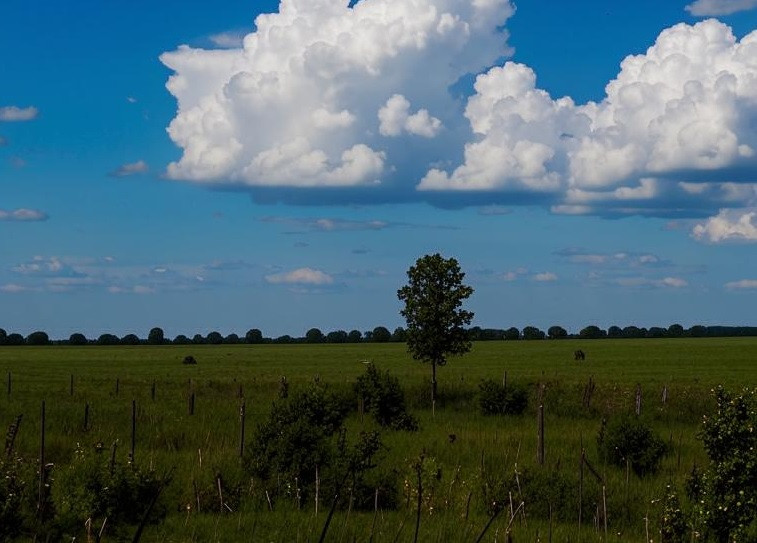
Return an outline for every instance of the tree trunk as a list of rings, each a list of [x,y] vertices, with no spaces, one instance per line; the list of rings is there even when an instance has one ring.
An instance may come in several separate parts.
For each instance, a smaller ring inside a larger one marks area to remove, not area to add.
[[[432,359],[432,378],[431,382],[432,386],[432,394],[431,396],[432,406],[435,406],[437,395],[437,388],[436,371],[437,361]]]

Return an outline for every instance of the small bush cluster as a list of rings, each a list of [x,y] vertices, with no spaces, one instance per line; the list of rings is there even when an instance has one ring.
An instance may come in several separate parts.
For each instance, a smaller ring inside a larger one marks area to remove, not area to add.
[[[52,486],[52,495],[58,517],[58,521],[63,529],[76,533],[87,519],[92,519],[93,524],[97,525],[107,517],[108,525],[116,529],[125,525],[134,525],[140,522],[148,506],[165,483],[155,472],[144,470],[137,465],[112,462],[109,454],[99,448],[92,450],[77,446],[72,462],[58,473]],[[151,513],[150,521],[159,521],[167,514],[167,507],[159,502]]]
[[[2,459],[0,461],[0,540],[3,541],[11,539],[19,534],[23,525],[23,510],[25,492],[27,486],[21,473],[22,469],[21,460],[16,458]]]
[[[331,465],[337,453],[335,437],[342,427],[349,410],[347,401],[320,383],[313,383],[309,387],[273,404],[267,420],[258,426],[246,455],[245,464],[250,473],[265,483],[275,476],[279,482],[283,480],[292,484],[298,492],[306,492],[315,484],[317,468],[323,477],[327,466]]]
[[[757,433],[757,389],[745,390],[735,395],[720,387],[713,391],[718,407],[712,416],[705,417],[700,435],[711,463],[705,470],[693,472],[687,488],[689,495],[696,504],[695,510],[698,522],[719,541],[757,542]]]
[[[480,412],[484,415],[518,415],[524,412],[528,403],[528,395],[525,388],[519,385],[509,384],[507,387],[493,380],[483,380],[479,385],[479,404]]]
[[[622,468],[628,466],[639,476],[656,472],[664,455],[668,452],[666,443],[646,424],[638,419],[627,416],[622,416],[603,423],[597,438],[599,456],[609,463]]]
[[[365,411],[370,413],[380,425],[397,430],[417,431],[418,427],[418,422],[411,414],[407,412],[405,394],[397,378],[391,375],[387,371],[381,372],[372,363],[367,366],[365,374],[358,377],[354,386],[354,390],[357,397],[362,399]]]

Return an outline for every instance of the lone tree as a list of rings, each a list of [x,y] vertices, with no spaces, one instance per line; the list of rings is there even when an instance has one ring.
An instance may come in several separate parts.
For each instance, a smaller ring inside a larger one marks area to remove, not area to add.
[[[461,308],[464,301],[472,295],[473,289],[462,282],[465,276],[455,258],[445,259],[438,253],[421,257],[407,272],[409,283],[398,291],[398,298],[406,304],[400,313],[405,317],[407,323],[406,338],[408,350],[416,360],[430,362],[432,367],[432,403],[436,401],[437,391],[436,367],[445,365],[449,355],[462,355],[470,350],[471,344],[465,326],[470,324],[474,314]]]

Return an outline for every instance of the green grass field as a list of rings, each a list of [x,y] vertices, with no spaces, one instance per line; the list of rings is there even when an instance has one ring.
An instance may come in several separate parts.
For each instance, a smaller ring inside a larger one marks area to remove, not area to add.
[[[660,499],[670,483],[683,495],[683,485],[694,464],[703,465],[707,458],[695,435],[702,416],[713,405],[709,390],[720,383],[733,389],[757,384],[757,338],[705,339],[486,342],[475,344],[472,352],[438,371],[440,400],[433,414],[428,401],[430,367],[411,360],[402,344],[115,347],[0,347],[0,379],[11,373],[11,393],[0,387],[0,426],[4,432],[19,413],[23,415],[14,450],[33,464],[39,451],[40,402],[46,400],[46,460],[52,464],[51,481],[71,462],[77,448],[90,452],[98,441],[108,449],[117,440],[117,459],[125,463],[130,441],[132,399],[138,408],[135,458],[138,465],[160,471],[174,468],[174,479],[162,497],[169,512],[163,524],[149,526],[141,541],[317,541],[326,517],[327,503],[316,514],[312,502],[298,507],[281,499],[271,510],[260,489],[251,484],[238,459],[240,386],[247,406],[247,440],[252,439],[256,423],[264,419],[277,395],[280,377],[286,376],[293,392],[317,377],[339,389],[348,389],[370,361],[398,376],[406,391],[409,406],[421,423],[416,433],[383,431],[382,462],[397,474],[404,497],[395,511],[360,512],[344,507],[336,513],[329,532],[329,541],[412,541],[415,524],[412,464],[423,451],[427,466],[434,471],[430,500],[422,515],[419,541],[475,541],[489,519],[486,500],[497,482],[509,481],[516,472],[531,479],[536,493],[509,525],[513,541],[548,541],[551,529],[553,541],[604,541],[604,522],[585,512],[579,529],[577,504],[553,503],[553,522],[540,501],[538,484],[548,484],[546,474],[557,474],[575,490],[581,447],[606,482],[609,540],[635,542],[657,537]],[[602,418],[632,411],[637,383],[643,390],[642,415],[671,446],[657,474],[641,478],[598,461],[595,442]],[[527,385],[532,399],[524,416],[486,418],[477,412],[476,391],[481,378],[500,380]],[[196,487],[213,496],[218,472],[229,485],[226,511],[195,509]],[[536,388],[545,383],[546,461],[544,467],[536,465]],[[509,508],[493,522],[483,541],[504,541],[510,519]],[[348,421],[349,435],[374,426],[368,417],[361,421],[356,409]],[[582,406],[583,389],[591,376],[597,386],[589,409]],[[128,527],[108,526],[103,541],[114,540],[118,534],[132,534]],[[598,496],[599,484],[587,480],[587,496]],[[576,348],[587,352],[586,362],[572,361]],[[84,405],[89,404],[89,430],[83,430]],[[186,354],[198,359],[196,367],[181,364]],[[194,415],[189,416],[189,394],[195,393]],[[668,388],[667,403],[661,402],[663,386]],[[83,518],[77,538],[84,539]],[[583,509],[596,511],[593,503]]]

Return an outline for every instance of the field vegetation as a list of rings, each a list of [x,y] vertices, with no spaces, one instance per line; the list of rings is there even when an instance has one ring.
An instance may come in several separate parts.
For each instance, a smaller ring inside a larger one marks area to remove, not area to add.
[[[713,487],[711,460],[719,442],[715,430],[701,438],[703,416],[718,412],[718,384],[738,395],[744,386],[757,384],[757,337],[475,342],[466,357],[452,359],[438,371],[438,398],[432,409],[428,367],[412,359],[401,343],[124,346],[29,346],[0,348],[0,426],[9,430],[1,463],[5,479],[0,485],[0,539],[78,540],[132,540],[140,529],[142,541],[319,541],[414,541],[451,541],[705,541],[730,541],[705,528],[706,514],[697,505]],[[39,488],[42,401],[45,405],[44,486]],[[754,527],[746,523],[736,541],[755,541]],[[746,406],[746,422],[754,420],[753,403]],[[755,505],[740,504],[738,491],[731,510]],[[587,354],[584,361],[573,360],[577,349]],[[747,462],[738,472],[755,471]],[[191,355],[197,364],[182,363]]]

